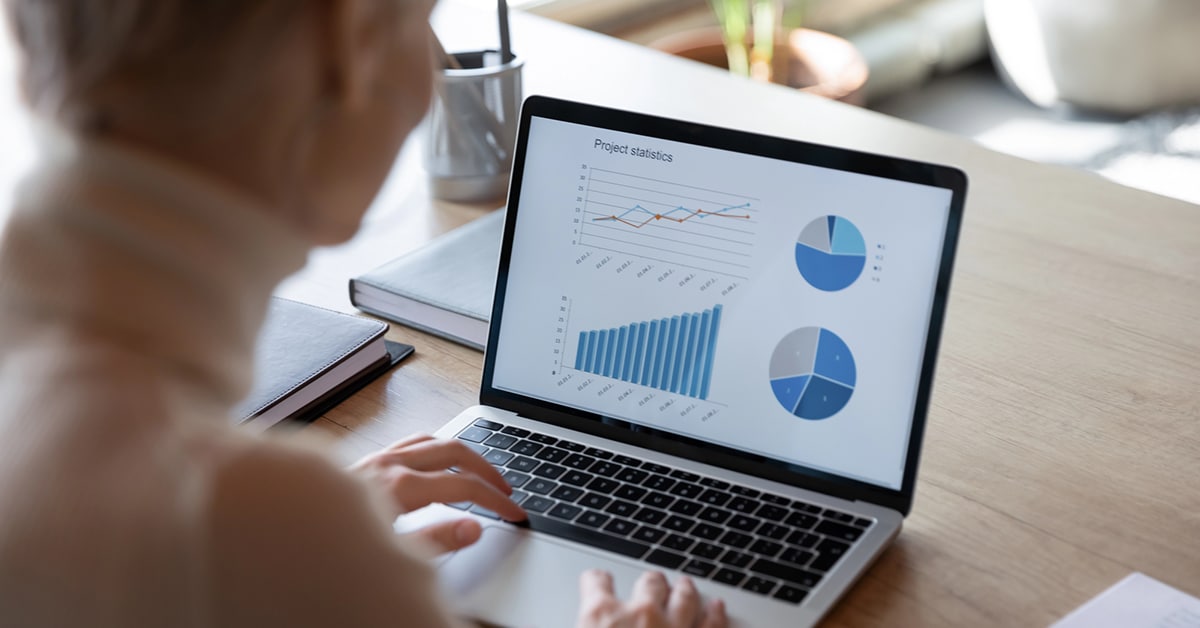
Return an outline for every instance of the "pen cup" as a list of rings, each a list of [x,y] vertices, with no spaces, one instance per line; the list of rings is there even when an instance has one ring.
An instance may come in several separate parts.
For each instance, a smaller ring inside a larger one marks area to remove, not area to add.
[[[425,145],[424,162],[430,178],[432,196],[451,201],[479,201],[499,199],[505,194],[511,168],[522,95],[521,73],[523,61],[517,58],[502,64],[499,52],[489,50],[453,54],[461,69],[444,69],[435,78],[435,96],[425,123]]]

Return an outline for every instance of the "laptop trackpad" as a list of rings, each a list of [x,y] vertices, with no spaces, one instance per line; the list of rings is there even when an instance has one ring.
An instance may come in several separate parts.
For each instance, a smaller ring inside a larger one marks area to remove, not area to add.
[[[502,526],[486,526],[479,542],[446,559],[439,568],[441,584],[446,597],[467,615],[507,626],[570,626],[575,624],[579,600],[578,583],[581,572],[591,568],[600,568],[613,574],[616,593],[625,600],[643,569],[610,558],[606,555],[544,537],[532,537],[524,530]]]

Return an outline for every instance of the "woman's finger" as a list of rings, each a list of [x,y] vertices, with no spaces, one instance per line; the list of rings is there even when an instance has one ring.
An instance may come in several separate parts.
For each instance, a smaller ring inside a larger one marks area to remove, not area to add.
[[[671,589],[667,605],[667,615],[672,626],[685,626],[690,627],[695,625],[701,612],[700,598],[692,580],[684,575]]]
[[[385,456],[382,462],[399,464],[418,471],[439,471],[455,467],[478,476],[506,494],[511,493],[511,488],[496,469],[479,455],[465,446],[460,440],[431,440],[407,447],[400,451],[390,451]]]
[[[482,527],[477,520],[469,518],[436,523],[414,531],[410,534],[426,545],[433,548],[440,554],[459,550],[471,545],[479,539],[482,533]]]
[[[385,448],[385,451],[393,451],[401,449],[427,441],[434,440],[434,437],[428,434],[421,433],[411,435],[392,444]]]
[[[635,584],[631,598],[631,603],[635,605],[646,604],[665,609],[670,591],[670,587],[664,575],[657,571],[644,572]]]
[[[580,579],[580,598],[579,615],[577,624],[581,626],[601,625],[614,609],[619,609],[620,605],[615,596],[612,577],[610,573],[595,568],[582,573]]]
[[[719,599],[713,599],[706,604],[704,610],[704,617],[699,628],[727,628],[728,622],[725,606],[723,601]]]
[[[397,476],[392,485],[393,499],[407,511],[412,511],[433,503],[449,503],[468,501],[495,512],[502,518],[508,521],[521,521],[526,519],[525,512],[506,495],[491,484],[470,473],[433,472],[435,473],[406,470]]]

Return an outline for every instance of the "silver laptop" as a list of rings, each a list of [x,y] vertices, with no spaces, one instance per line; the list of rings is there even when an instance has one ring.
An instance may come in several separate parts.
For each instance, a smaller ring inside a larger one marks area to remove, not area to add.
[[[804,626],[818,622],[897,535],[911,504],[966,186],[965,176],[956,169],[534,96],[523,106],[479,405],[451,420],[438,435],[463,440],[504,472],[531,521],[514,525],[473,504],[436,505],[400,519],[399,530],[468,512],[486,525],[480,543],[440,560],[441,586],[465,615],[505,626],[573,626],[578,607],[577,576],[588,567],[610,570],[622,596],[647,568],[692,576],[703,594],[724,598],[735,626]]]

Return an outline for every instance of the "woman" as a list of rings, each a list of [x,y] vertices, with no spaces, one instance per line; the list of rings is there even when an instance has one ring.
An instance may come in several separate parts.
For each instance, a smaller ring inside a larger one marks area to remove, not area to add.
[[[241,434],[226,426],[229,410],[248,390],[253,342],[273,286],[303,265],[309,247],[343,241],[353,234],[403,140],[423,116],[431,90],[427,0],[4,0],[10,22],[23,53],[22,92],[43,123],[43,164],[19,192],[0,250],[0,626],[303,626],[448,625],[453,622],[433,592],[431,572],[410,547],[461,548],[477,540],[480,526],[469,519],[421,531],[417,541],[395,538],[388,524],[393,515],[436,501],[472,500],[516,520],[524,515],[493,468],[457,443],[416,436],[360,462],[349,476],[317,453]],[[671,587],[659,573],[641,578],[629,603],[618,602],[605,573],[583,575],[580,625],[721,626],[726,622],[719,602],[702,607],[686,578]]]

